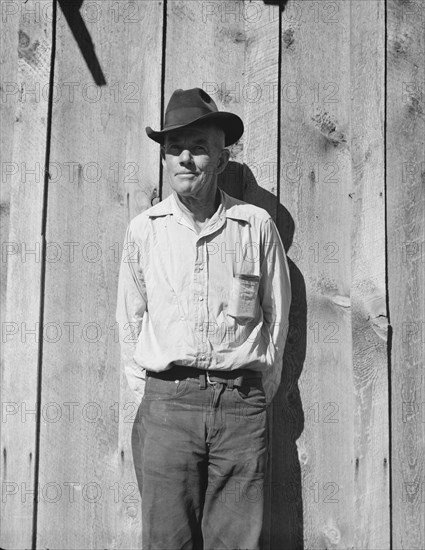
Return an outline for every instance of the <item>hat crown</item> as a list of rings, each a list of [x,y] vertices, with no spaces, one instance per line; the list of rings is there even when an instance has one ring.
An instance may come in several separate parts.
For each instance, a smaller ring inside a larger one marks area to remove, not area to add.
[[[177,89],[172,95],[168,103],[164,119],[164,129],[172,126],[191,123],[201,117],[209,114],[218,112],[217,106],[213,99],[201,88],[194,88],[189,90]]]
[[[225,145],[226,147],[234,143],[242,136],[244,129],[243,123],[239,116],[235,114],[223,111],[219,111],[216,104],[206,91],[200,88],[193,88],[188,90],[178,89],[174,91],[168,103],[164,118],[164,123],[161,131],[156,131],[147,125],[146,130],[147,136],[161,145],[167,132],[187,127],[194,124],[208,121],[217,125],[225,132]]]

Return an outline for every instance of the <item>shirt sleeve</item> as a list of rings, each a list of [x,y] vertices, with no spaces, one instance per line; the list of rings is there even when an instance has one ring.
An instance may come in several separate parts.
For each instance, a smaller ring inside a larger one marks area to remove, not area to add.
[[[145,384],[145,370],[135,362],[134,357],[136,346],[141,329],[143,316],[147,308],[147,300],[145,283],[142,269],[140,248],[135,237],[131,221],[126,230],[120,267],[118,286],[116,315],[121,353],[121,365],[124,369],[130,387],[135,393],[139,400],[143,397]]]
[[[291,301],[291,287],[289,269],[286,254],[276,226],[272,219],[268,218],[263,224],[260,293],[260,297],[263,314],[263,326],[269,337],[270,361],[263,377],[263,384],[267,402],[271,403],[278,389],[281,379],[283,355],[289,326],[289,313]]]

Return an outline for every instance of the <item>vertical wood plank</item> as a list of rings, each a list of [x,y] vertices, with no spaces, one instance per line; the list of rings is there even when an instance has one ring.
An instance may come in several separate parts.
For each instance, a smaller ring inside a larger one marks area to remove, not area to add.
[[[147,137],[145,130],[146,125],[160,126],[161,118],[161,86],[162,74],[164,1],[138,3],[140,11],[140,23],[127,26],[129,30],[127,40],[129,56],[127,82],[132,83],[141,91],[137,94],[138,101],[125,101],[126,123],[126,152],[124,169],[127,175],[119,182],[122,192],[127,195],[128,213],[127,221],[151,206],[158,200],[160,193],[160,162],[157,145]],[[120,405],[118,417],[119,431],[118,450],[121,467],[119,483],[119,491],[116,495],[120,502],[119,521],[116,542],[118,548],[136,549],[141,547],[141,503],[134,468],[138,468],[138,460],[133,456],[132,435],[136,409],[139,404],[128,386],[124,371],[121,368],[121,392],[119,401]],[[118,239],[120,251],[124,235]],[[127,93],[131,90],[131,86],[127,86]],[[137,176],[132,175],[137,168]],[[115,300],[113,313],[115,316]],[[143,36],[141,40],[141,28]]]
[[[423,2],[389,0],[387,4],[387,169],[387,229],[388,285],[390,322],[392,328],[391,357],[391,391],[392,507],[393,547],[399,549],[419,549],[425,547],[424,481],[425,447],[424,397],[425,393],[424,359],[425,278],[424,274],[425,240],[425,195],[424,191],[425,153],[424,82],[425,35],[424,30],[425,13]]]
[[[0,200],[0,232],[3,252],[8,241],[9,231],[10,197],[11,187],[11,172],[13,172],[13,135],[18,94],[17,72],[18,68],[18,36],[20,16],[18,5],[3,5],[0,20],[0,66],[1,72],[0,97],[0,147],[1,169]],[[6,300],[8,255],[4,254],[0,265],[0,316],[2,327],[6,319]],[[2,345],[0,352],[0,365],[3,365],[4,350]]]
[[[106,2],[67,5],[67,18],[61,10],[58,24],[55,82],[60,98],[54,103],[48,213],[48,254],[45,301],[45,324],[50,323],[44,344],[43,364],[40,481],[43,497],[39,505],[38,548],[139,548],[141,543],[141,510],[131,451],[131,432],[137,406],[121,371],[115,312],[118,275],[126,224],[132,217],[149,206],[157,193],[159,158],[143,129],[148,124],[159,123],[163,8],[162,2]],[[101,67],[93,74],[88,68],[84,56],[88,57],[91,67]]]
[[[384,113],[384,103],[385,5],[378,1],[365,2],[354,0],[351,4],[351,27],[352,135],[351,142],[353,181],[350,197],[353,204],[352,251],[352,281],[351,298],[353,333],[353,362],[356,403],[354,411],[355,429],[354,436],[355,546],[359,548],[381,549],[390,547],[389,510],[389,446],[388,427],[389,423],[387,335],[387,325],[385,269]]]
[[[194,2],[190,0],[168,0],[167,5],[167,30],[165,66],[165,108],[173,91],[179,88],[186,89],[200,87],[210,94],[220,110],[230,111],[243,118],[243,104],[241,100],[245,45],[244,18],[242,8],[243,2],[221,1]],[[220,186],[234,196],[241,196],[242,184],[242,173],[236,162],[242,161],[244,136],[239,142],[231,147],[231,162],[226,174],[219,181]],[[163,180],[162,199],[172,193],[166,176]]]
[[[3,150],[12,157],[2,158],[2,162],[12,161],[12,174],[10,180],[10,216],[8,238],[10,255],[8,259],[6,308],[3,325],[4,359],[2,377],[2,402],[3,406],[2,431],[2,535],[1,546],[5,548],[31,548],[34,504],[36,445],[37,369],[40,342],[39,335],[41,276],[43,197],[46,138],[48,128],[48,94],[51,65],[52,33],[52,2],[29,0],[24,6],[19,2],[2,5],[4,25],[9,26],[9,32],[19,31],[18,38],[10,36],[6,43],[10,49],[10,62],[18,60],[16,78],[10,66],[6,74],[11,76],[12,90],[16,84],[16,100],[14,113],[13,140]],[[11,121],[9,112],[2,120]]]
[[[262,2],[198,2],[173,0],[168,2],[168,12],[165,83],[166,102],[175,88],[202,87],[212,96],[220,110],[228,110],[239,115],[244,120],[245,132],[241,140],[231,148],[231,162],[227,171],[219,180],[219,185],[232,195],[267,209],[276,218],[277,166],[278,82],[279,6],[267,6]],[[263,541],[264,549],[270,545],[271,529],[271,495],[273,484],[270,476],[267,483],[266,506]],[[163,198],[170,193],[168,182],[164,181]],[[196,32],[187,32],[187,20],[191,26]],[[197,56],[191,55],[196,50]]]
[[[242,114],[245,126],[244,147],[244,162],[247,168],[243,188],[243,200],[264,208],[276,219],[277,205],[278,126],[279,122],[278,104],[279,52],[279,6],[273,5],[267,6],[262,2],[245,2],[243,6],[243,17],[245,28],[244,80],[241,84],[240,92],[243,109]]]
[[[351,293],[354,383],[356,403],[353,412],[355,425],[354,434],[354,462],[351,467],[351,472],[354,476],[355,520],[355,548],[380,549],[390,547],[389,488],[389,419],[387,333],[385,263],[384,125],[385,5],[378,0],[367,2],[352,0],[351,5],[351,73],[352,106],[351,117],[352,132],[351,143],[353,181],[350,193],[353,219],[351,248],[352,284]]]
[[[351,351],[352,347],[350,310],[351,262],[351,225],[352,207],[349,196],[351,188],[351,168],[349,147],[350,115],[350,2],[327,3],[306,1],[297,3],[289,1],[282,18],[281,97],[281,201],[287,208],[295,224],[294,240],[289,254],[300,270],[302,276],[293,289],[296,296],[303,292],[303,276],[305,281],[307,304],[307,354],[300,380],[305,426],[297,442],[303,485],[304,529],[304,545],[309,548],[345,548],[354,546],[354,476],[348,473],[353,472],[354,410],[355,406]],[[281,547],[295,547],[293,538],[279,541]],[[297,391],[294,387],[287,397],[290,403]]]
[[[244,77],[239,86],[239,92],[243,109],[241,114],[245,127],[243,157],[244,162],[242,199],[247,202],[265,208],[276,222],[278,183],[277,179],[278,157],[279,96],[278,92],[279,78],[279,39],[280,33],[279,6],[275,5],[266,6],[263,2],[245,2],[240,4],[244,24],[245,46],[243,67]],[[272,441],[281,436],[279,428],[279,414],[277,418],[277,429],[273,429],[273,411],[269,410],[268,426],[270,439],[269,445],[268,466],[264,495],[265,499],[262,540],[262,549],[271,548],[276,528],[273,522],[280,476],[279,467],[283,457],[278,453],[274,456],[275,445]],[[275,400],[274,408],[278,407],[279,393]],[[237,87],[233,83],[228,88]]]

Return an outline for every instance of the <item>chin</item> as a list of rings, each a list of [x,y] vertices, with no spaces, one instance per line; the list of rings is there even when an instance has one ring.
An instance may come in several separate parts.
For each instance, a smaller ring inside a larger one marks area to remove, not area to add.
[[[196,185],[193,184],[193,182],[185,182],[179,181],[177,184],[177,182],[172,185],[173,190],[178,193],[184,195],[189,195],[193,194],[196,190]]]

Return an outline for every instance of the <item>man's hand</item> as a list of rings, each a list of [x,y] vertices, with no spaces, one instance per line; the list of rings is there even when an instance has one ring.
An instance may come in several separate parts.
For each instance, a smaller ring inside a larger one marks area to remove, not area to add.
[[[127,379],[129,386],[134,393],[136,397],[137,403],[140,404],[144,394],[146,381],[145,378],[145,370],[133,360],[125,365],[125,371]]]
[[[271,378],[265,378],[263,375],[263,386],[265,394],[267,405],[268,408],[271,404],[276,393],[278,388],[274,380],[269,379]]]

